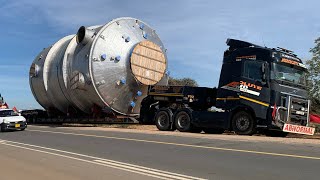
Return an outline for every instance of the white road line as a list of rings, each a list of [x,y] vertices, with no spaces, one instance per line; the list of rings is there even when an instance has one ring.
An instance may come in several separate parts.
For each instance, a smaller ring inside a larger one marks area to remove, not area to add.
[[[165,172],[161,173],[162,172],[155,172],[151,170],[140,169],[135,167],[127,166],[119,164],[109,162],[100,160],[93,160],[96,162],[102,163],[110,165],[113,165],[119,167],[127,168],[134,171],[138,171],[148,173],[150,173],[154,175],[162,176],[172,179],[186,180],[191,178],[189,177],[185,176],[186,177],[181,177],[170,175]],[[201,179],[199,178],[192,178],[190,179]]]
[[[201,178],[175,173],[169,172],[137,165],[106,159],[101,158],[87,155],[70,152],[61,150],[55,149],[39,146],[28,144],[11,141],[8,141],[0,140],[0,143],[6,145],[29,150],[59,156],[77,160],[91,163],[105,166],[118,169],[127,171],[139,174],[145,175],[162,179],[174,179],[185,180],[189,179],[204,180]],[[67,154],[83,157],[93,159],[93,161],[78,158],[70,156],[55,153],[51,152],[45,151],[44,150],[48,150]],[[43,150],[33,149],[33,148],[37,148],[41,149],[45,149]],[[30,146],[28,147],[22,147],[24,146]]]
[[[251,150],[239,149],[227,148],[211,146],[196,145],[190,144],[186,144],[170,142],[161,141],[149,140],[139,139],[127,138],[112,136],[105,136],[88,134],[74,133],[65,132],[57,131],[32,130],[28,130],[28,131],[39,132],[57,134],[72,135],[76,136],[91,137],[120,140],[138,142],[143,142],[157,144],[167,145],[171,145],[185,147],[197,148],[206,149],[216,150],[234,152],[239,152],[246,153],[263,155],[274,156],[285,157],[296,158],[309,159],[316,160],[320,160],[320,157],[309,156],[301,155],[290,154],[278,153],[259,151]]]
[[[10,146],[18,148],[25,149],[32,151],[39,152],[52,155],[63,157],[67,158],[84,162],[90,163],[107,167],[118,169],[130,172],[139,174],[153,177],[161,179],[165,179],[167,180],[169,178],[164,178],[160,177],[145,173],[135,171],[118,167],[116,167],[109,165],[96,162],[88,160],[86,160],[69,156],[58,154],[50,152],[39,150],[34,149],[30,148],[24,147],[19,146],[5,143],[1,143],[4,145]]]

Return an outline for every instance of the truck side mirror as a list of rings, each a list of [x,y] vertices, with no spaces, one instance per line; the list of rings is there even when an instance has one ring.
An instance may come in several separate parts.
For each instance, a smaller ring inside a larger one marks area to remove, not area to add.
[[[266,75],[267,74],[263,73],[262,78],[262,82],[266,82]]]
[[[265,73],[266,66],[264,62],[261,67],[261,70],[264,75]]]
[[[262,77],[262,81],[265,82],[266,82],[266,65],[264,62],[261,67]]]

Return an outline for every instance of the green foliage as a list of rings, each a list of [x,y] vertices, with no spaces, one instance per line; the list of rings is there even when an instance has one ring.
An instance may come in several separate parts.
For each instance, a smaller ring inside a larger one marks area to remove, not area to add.
[[[320,125],[318,124],[316,125],[315,126],[316,130],[315,131],[316,133],[320,133]]]
[[[310,126],[315,128],[315,133],[320,133],[320,124],[312,123],[311,122]]]
[[[175,86],[192,86],[197,87],[198,85],[198,84],[194,79],[188,78],[176,79],[178,78],[169,77],[169,85],[173,86],[177,85]]]
[[[311,59],[307,61],[308,71],[309,71],[307,75],[308,75],[309,85],[308,87],[309,97],[311,99],[312,103],[312,111],[318,114],[320,114],[320,38],[319,38],[315,40],[315,47],[311,49],[310,50],[310,51],[312,54],[313,55]]]

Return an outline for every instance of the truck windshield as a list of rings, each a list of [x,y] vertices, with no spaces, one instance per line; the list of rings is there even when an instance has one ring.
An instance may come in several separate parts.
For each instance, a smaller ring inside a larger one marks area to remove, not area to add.
[[[306,85],[306,71],[302,69],[299,69],[284,65],[280,64],[273,63],[272,71],[271,75],[271,79],[279,80],[288,82],[294,84],[296,84],[304,86]]]
[[[18,116],[18,114],[12,110],[3,110],[1,111],[0,112],[0,117],[17,116]]]

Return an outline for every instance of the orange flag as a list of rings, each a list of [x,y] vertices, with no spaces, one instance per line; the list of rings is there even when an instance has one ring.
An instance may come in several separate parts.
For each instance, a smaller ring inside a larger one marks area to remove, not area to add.
[[[12,111],[18,112],[17,108],[15,107],[14,106],[12,110],[14,110]]]

